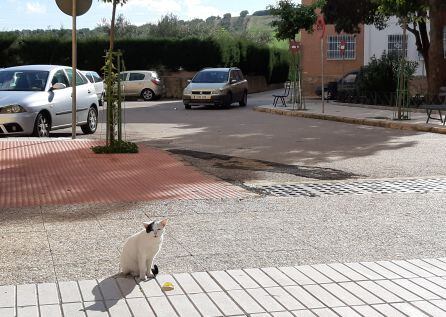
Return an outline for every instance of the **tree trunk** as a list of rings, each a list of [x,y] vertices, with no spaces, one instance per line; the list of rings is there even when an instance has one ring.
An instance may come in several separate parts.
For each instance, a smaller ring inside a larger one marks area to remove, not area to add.
[[[446,86],[446,60],[444,55],[443,38],[443,34],[446,23],[446,6],[443,0],[430,0],[430,21],[431,25],[430,38],[429,61],[429,67],[428,80],[429,94],[433,97],[438,95],[440,87]]]
[[[110,47],[109,49],[111,53],[114,49],[115,31],[115,22],[116,16],[117,0],[113,0],[112,9],[112,17],[110,27]]]

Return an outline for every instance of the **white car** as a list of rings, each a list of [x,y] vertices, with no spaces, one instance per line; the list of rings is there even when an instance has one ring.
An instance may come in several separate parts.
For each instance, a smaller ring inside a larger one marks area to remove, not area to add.
[[[98,73],[93,71],[81,71],[82,75],[83,73],[89,81],[91,83],[94,85],[97,96],[98,96],[99,106],[103,106],[103,102],[105,93],[104,86],[104,81]]]
[[[0,70],[0,135],[18,134],[25,135],[32,135],[38,137],[48,137],[50,130],[63,129],[71,126],[72,120],[72,82],[73,72],[71,67],[50,65],[31,65],[7,68]],[[96,131],[98,119],[98,99],[92,84],[78,71],[76,76],[77,90],[77,107],[76,111],[77,123],[85,134],[91,134]]]

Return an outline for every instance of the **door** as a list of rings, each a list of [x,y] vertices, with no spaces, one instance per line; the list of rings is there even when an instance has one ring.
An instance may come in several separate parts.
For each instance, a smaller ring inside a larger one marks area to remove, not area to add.
[[[129,95],[135,96],[139,96],[145,87],[144,82],[145,84],[144,78],[145,80],[145,74],[143,73],[134,72],[130,72],[129,75],[126,88]]]
[[[127,91],[128,77],[129,73],[125,72],[121,72],[119,76],[120,76],[121,90],[121,94],[124,96],[128,95]]]
[[[241,92],[240,83],[239,77],[236,70],[232,70],[230,73],[230,77],[231,89],[233,96],[233,102],[235,102],[240,101],[241,97]],[[235,79],[235,83],[231,83],[234,81]]]
[[[91,104],[96,103],[97,105],[97,98],[95,93],[93,84],[89,83],[87,79],[82,75],[78,71],[76,74],[76,87],[77,93],[76,91],[77,103],[76,101],[77,107],[77,122],[80,123],[86,122],[89,108],[90,108]],[[71,68],[66,68],[65,70],[70,84],[72,84],[72,78],[73,74]]]
[[[72,111],[72,98],[71,100],[72,89],[70,85],[67,77],[64,71],[61,69],[55,72],[51,80],[51,86],[57,83],[63,84],[67,87],[63,89],[53,90],[51,89],[49,92],[49,97],[50,107],[52,114],[52,127],[62,126],[71,124],[72,119],[71,115]]]

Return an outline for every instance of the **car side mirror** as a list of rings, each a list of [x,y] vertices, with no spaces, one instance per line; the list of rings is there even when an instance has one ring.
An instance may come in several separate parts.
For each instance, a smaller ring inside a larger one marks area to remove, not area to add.
[[[193,81],[189,79],[190,80],[185,81],[188,83],[186,84],[189,84]]]
[[[49,89],[52,90],[56,90],[65,89],[66,87],[66,85],[62,83],[56,83]]]

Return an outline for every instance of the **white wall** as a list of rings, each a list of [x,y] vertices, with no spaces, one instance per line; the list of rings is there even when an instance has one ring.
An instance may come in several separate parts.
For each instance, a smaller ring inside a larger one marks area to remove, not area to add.
[[[374,55],[379,58],[383,52],[388,50],[388,35],[403,34],[403,30],[398,23],[397,18],[392,18],[388,23],[388,27],[383,30],[379,30],[373,26],[366,25],[364,31],[365,32],[364,37],[364,63],[368,64],[370,60]],[[415,36],[408,31],[407,33],[408,39],[408,46],[407,59],[409,60],[418,62],[419,66],[418,67],[415,75],[420,76],[425,74],[424,63],[422,59],[420,60],[416,47],[415,42]]]

